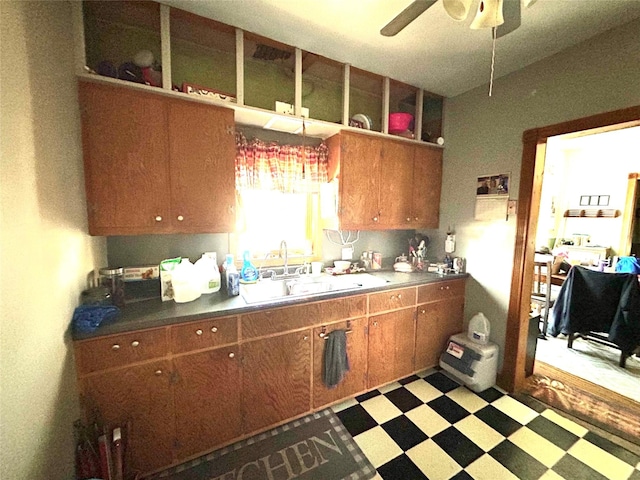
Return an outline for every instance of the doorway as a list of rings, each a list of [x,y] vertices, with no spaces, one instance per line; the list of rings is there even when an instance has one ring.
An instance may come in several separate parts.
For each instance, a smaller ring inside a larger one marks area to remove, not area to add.
[[[518,205],[518,212],[514,260],[508,316],[503,369],[500,376],[500,384],[509,391],[524,392],[529,386],[529,380],[526,376],[525,369],[529,320],[529,294],[532,284],[532,276],[527,273],[532,272],[535,249],[535,237],[541,198],[541,189],[548,138],[566,134],[583,135],[640,125],[640,105],[629,108],[526,131],[523,135],[523,148]],[[589,385],[570,375],[562,376],[562,380],[567,385],[574,385],[586,390],[592,390]],[[619,411],[632,411],[628,416],[636,422],[640,415],[640,405],[631,402]],[[610,405],[616,403],[619,399],[599,391],[593,393],[603,404]]]

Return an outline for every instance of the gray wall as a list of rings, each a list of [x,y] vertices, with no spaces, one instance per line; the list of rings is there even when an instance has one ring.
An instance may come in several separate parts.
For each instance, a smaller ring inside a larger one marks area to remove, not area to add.
[[[441,201],[441,232],[448,224],[455,228],[457,236],[457,255],[467,257],[467,270],[471,275],[467,290],[465,316],[467,320],[481,310],[491,322],[491,340],[498,343],[502,349],[504,345],[515,241],[516,217],[512,216],[508,221],[482,222],[474,220],[476,177],[488,174],[511,172],[510,198],[517,199],[519,186],[522,149],[522,134],[525,130],[640,104],[640,20],[636,20],[495,81],[492,97],[488,97],[488,88],[484,86],[447,100],[445,106],[445,140],[443,186]],[[500,62],[499,39],[496,62]]]

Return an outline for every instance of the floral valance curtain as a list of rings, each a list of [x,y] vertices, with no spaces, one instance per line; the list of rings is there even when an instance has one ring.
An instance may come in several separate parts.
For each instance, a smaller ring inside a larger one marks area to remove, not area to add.
[[[255,139],[248,141],[239,131],[236,135],[236,161],[235,165],[236,179],[236,189],[240,191],[249,189],[260,190],[274,190],[286,193],[310,193],[319,192],[321,184],[328,181],[327,169],[328,159],[328,149],[324,143],[317,146],[283,145],[272,142],[268,143]]]

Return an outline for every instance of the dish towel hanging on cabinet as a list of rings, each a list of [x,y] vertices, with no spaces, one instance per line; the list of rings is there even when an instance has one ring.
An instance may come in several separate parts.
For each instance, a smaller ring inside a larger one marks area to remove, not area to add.
[[[335,388],[342,380],[345,374],[350,369],[347,352],[346,337],[346,330],[334,330],[325,336],[325,346],[323,360],[323,382],[329,388]]]

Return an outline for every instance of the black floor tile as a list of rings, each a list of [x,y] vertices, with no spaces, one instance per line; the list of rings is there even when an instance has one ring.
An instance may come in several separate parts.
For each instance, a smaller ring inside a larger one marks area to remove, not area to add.
[[[607,477],[605,477],[569,454],[567,454],[558,461],[552,468],[552,470],[567,479],[580,479],[599,480],[603,480]]]
[[[389,392],[384,395],[399,409],[404,413],[417,407],[423,405],[423,402],[419,399],[407,389],[403,387],[394,390]]]
[[[465,470],[461,471],[451,478],[450,480],[474,480],[472,476],[467,473]]]
[[[352,436],[355,436],[379,425],[362,406],[358,404],[336,413],[336,414]]]
[[[458,430],[452,426],[435,435],[432,439],[443,450],[461,466],[464,468],[482,456],[485,452]]]
[[[548,470],[546,466],[508,440],[505,440],[488,452],[491,456],[521,480],[537,480]],[[581,478],[591,478],[587,477],[571,476],[566,478],[576,479]]]
[[[371,391],[355,397],[356,401],[360,402],[360,403],[371,398],[381,395],[380,391],[376,389]]]
[[[491,405],[486,406],[474,414],[485,423],[504,436],[508,437],[523,426],[521,424]]]
[[[476,394],[479,396],[483,399],[489,403],[491,403],[496,400],[504,396],[504,394],[498,390],[493,387],[489,388]]]
[[[640,480],[640,471],[638,470],[634,470],[632,474],[629,478],[628,480]]]
[[[377,471],[384,480],[429,480],[410,459],[404,454],[403,454],[378,468]]]
[[[428,439],[428,436],[404,415],[401,415],[383,424],[382,427],[400,447],[404,451],[406,451],[418,444]]]
[[[528,395],[522,394],[515,395],[509,395],[513,398],[540,414],[545,411],[548,407],[543,403],[536,399]]]
[[[538,416],[528,423],[527,427],[536,433],[540,435],[552,443],[565,451],[569,449],[579,438],[578,436],[570,432],[554,422],[542,416]]]
[[[405,378],[401,380],[399,380],[399,382],[401,385],[405,385],[412,382],[422,379],[416,375],[412,375],[410,376]]]
[[[470,413],[456,402],[453,400],[445,396],[441,396],[427,403],[427,405],[435,411],[442,417],[450,423],[453,424],[468,416]]]
[[[640,456],[635,454],[615,443],[593,432],[590,431],[582,438],[597,446],[614,456],[634,467],[640,462]]]
[[[439,390],[444,393],[446,393],[459,387],[460,384],[451,379],[442,373],[436,372],[424,378],[425,382],[426,381]]]

